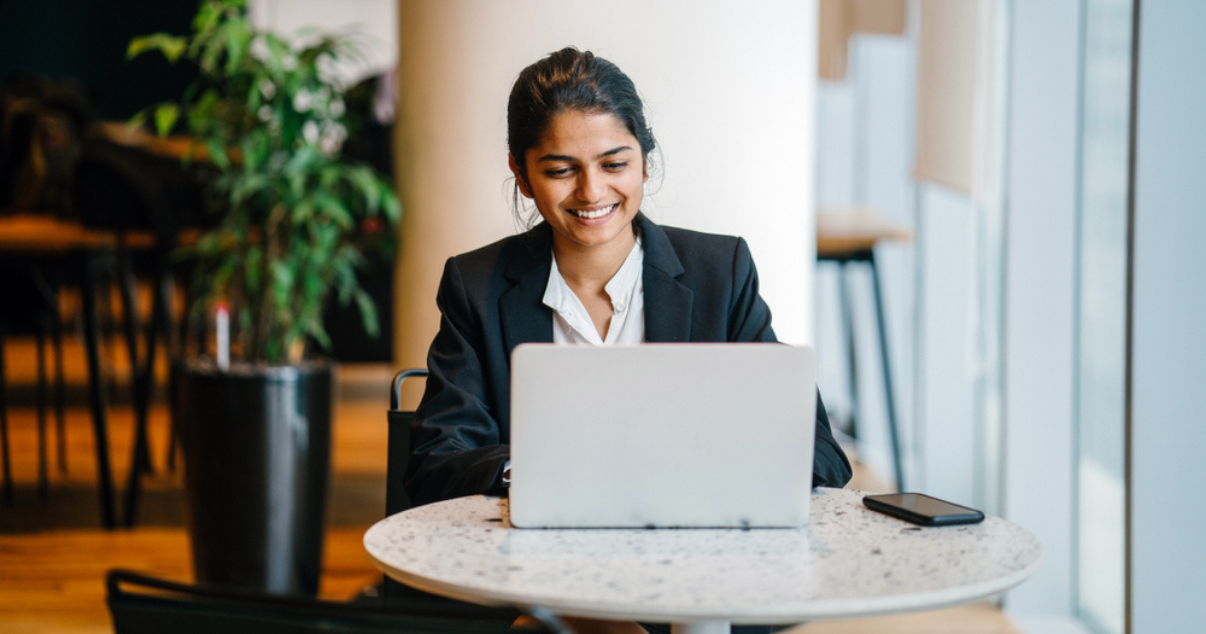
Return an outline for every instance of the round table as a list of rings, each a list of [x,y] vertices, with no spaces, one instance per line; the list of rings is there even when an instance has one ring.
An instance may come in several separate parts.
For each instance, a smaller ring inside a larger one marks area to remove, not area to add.
[[[864,508],[860,491],[818,488],[813,494],[809,526],[797,529],[515,529],[508,524],[506,499],[474,496],[418,507],[380,521],[365,534],[364,547],[380,569],[394,579],[424,591],[474,603],[492,605],[542,606],[562,615],[674,623],[675,632],[727,632],[729,623],[781,624],[945,607],[997,594],[1025,580],[1038,566],[1043,548],[1036,537],[1022,528],[994,516],[976,525],[922,528]]]

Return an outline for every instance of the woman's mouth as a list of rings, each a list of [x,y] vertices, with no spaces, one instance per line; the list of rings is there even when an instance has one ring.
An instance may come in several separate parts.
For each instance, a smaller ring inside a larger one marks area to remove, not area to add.
[[[611,213],[618,208],[619,203],[604,207],[596,208],[569,209],[568,211],[578,217],[583,219],[590,220],[601,218]]]

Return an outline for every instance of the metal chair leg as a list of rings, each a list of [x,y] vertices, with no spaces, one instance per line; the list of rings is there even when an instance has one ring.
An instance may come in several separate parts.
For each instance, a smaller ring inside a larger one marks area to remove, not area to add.
[[[890,357],[888,347],[880,280],[873,252],[868,260],[872,276],[879,338],[887,412],[897,488],[901,491],[905,491],[905,482],[902,463],[899,433],[891,374]]]
[[[858,429],[859,399],[857,362],[856,333],[850,297],[851,296],[849,271],[847,262],[838,262],[839,271],[838,280],[840,319],[846,344],[850,401],[849,420],[849,434],[853,439],[858,437]]]
[[[123,316],[123,324],[130,367],[132,396],[135,419],[133,469],[140,473],[150,473],[151,465],[147,441],[148,427],[148,386],[138,351],[138,338],[141,329],[135,299],[135,281],[129,252],[123,248],[119,252],[118,273]]]
[[[100,360],[100,336],[97,317],[97,302],[96,285],[103,263],[99,257],[89,257],[86,262],[85,278],[81,284],[83,304],[85,343],[89,376],[89,387],[97,455],[98,485],[102,525],[107,529],[115,528],[114,493],[110,466],[107,430],[107,400]]]
[[[6,329],[4,324],[0,322],[0,458],[2,458],[3,488],[3,499],[5,504],[12,504],[14,499],[13,482],[11,467],[11,457],[9,441],[7,411],[7,395],[6,370],[4,354],[6,335]]]
[[[135,406],[138,413],[138,428],[136,432],[134,455],[127,484],[123,521],[123,525],[128,528],[134,525],[141,495],[141,475],[153,472],[150,455],[148,420],[149,409],[154,373],[154,366],[158,336],[162,333],[165,339],[164,344],[165,351],[169,348],[170,325],[167,324],[166,301],[163,296],[166,291],[166,280],[161,277],[153,278],[152,324],[145,334],[145,356],[143,365],[135,367],[135,377],[142,387],[135,391]]]

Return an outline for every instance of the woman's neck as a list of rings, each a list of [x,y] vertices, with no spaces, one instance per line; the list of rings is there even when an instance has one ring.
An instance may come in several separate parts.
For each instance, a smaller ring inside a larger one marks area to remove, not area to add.
[[[611,280],[627,258],[636,242],[635,234],[630,230],[604,245],[586,246],[560,239],[554,234],[553,249],[559,272],[568,285],[576,291],[599,292]]]

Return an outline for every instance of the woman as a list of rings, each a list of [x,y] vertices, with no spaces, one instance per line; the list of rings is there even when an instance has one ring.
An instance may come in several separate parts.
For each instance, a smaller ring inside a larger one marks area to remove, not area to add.
[[[608,61],[568,47],[529,66],[518,76],[508,103],[509,162],[519,194],[533,201],[544,222],[526,232],[447,261],[437,298],[442,318],[428,357],[430,376],[416,416],[420,433],[407,474],[407,489],[415,505],[477,493],[503,493],[509,468],[510,351],[521,342],[548,342],[602,345],[649,342],[775,342],[769,309],[758,294],[757,274],[748,247],[742,239],[658,226],[639,213],[655,140],[644,118],[642,103],[630,79]],[[842,487],[851,477],[850,465],[832,435],[825,410],[818,397],[813,485]]]

